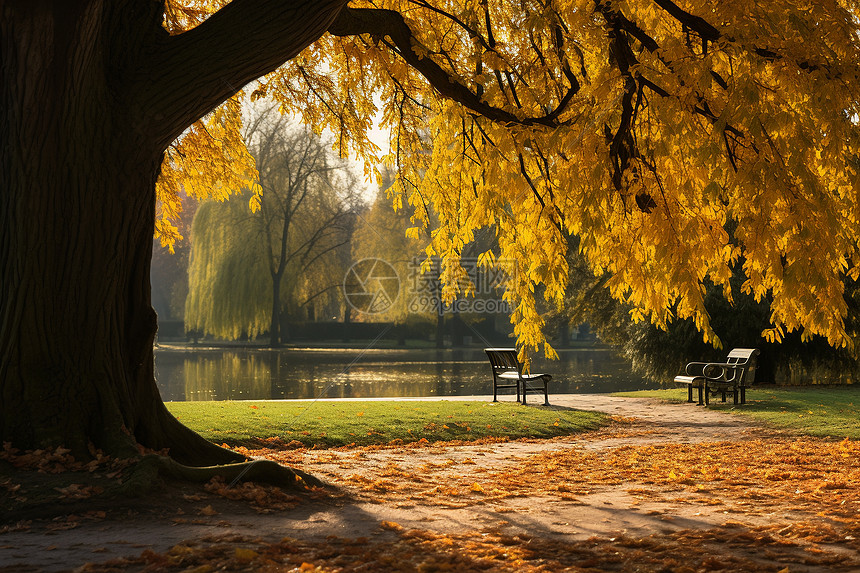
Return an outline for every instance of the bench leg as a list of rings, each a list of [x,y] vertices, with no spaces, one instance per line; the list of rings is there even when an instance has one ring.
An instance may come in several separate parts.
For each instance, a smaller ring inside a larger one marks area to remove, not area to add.
[[[745,388],[743,385],[740,389],[740,402],[741,404],[745,404]]]
[[[545,401],[544,405],[546,406],[550,406],[550,404],[548,400],[548,391],[547,382],[548,381],[544,380],[544,387]]]
[[[699,389],[700,395],[700,404],[703,404],[701,399],[703,393],[704,396],[704,404],[705,406],[709,405],[709,394],[706,382],[703,382]]]
[[[733,392],[733,404],[736,405],[738,404],[739,393],[737,387],[734,387]]]
[[[687,402],[692,404],[693,400],[693,387],[691,383],[688,387],[688,398]]]

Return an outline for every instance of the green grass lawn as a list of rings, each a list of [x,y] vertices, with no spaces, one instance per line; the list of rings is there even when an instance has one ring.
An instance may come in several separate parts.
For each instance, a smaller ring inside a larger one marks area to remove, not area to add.
[[[571,434],[594,429],[605,423],[607,416],[597,413],[518,405],[514,402],[472,402],[439,400],[435,401],[330,401],[304,402],[252,401],[170,402],[166,406],[181,422],[213,442],[234,445],[249,445],[259,439],[278,438],[286,442],[296,440],[308,446],[335,447],[353,444],[360,445],[387,444],[394,440],[415,441],[475,440],[490,437],[518,438],[525,437],[543,438]]]
[[[746,391],[747,404],[734,406],[729,395],[727,404],[712,400],[709,407],[718,410],[730,410],[735,413],[747,415],[777,427],[797,430],[810,435],[843,438],[860,439],[860,387],[847,387],[753,388]],[[674,401],[686,402],[687,392],[685,388],[618,393],[619,396],[652,397]],[[690,408],[698,407],[691,403]]]

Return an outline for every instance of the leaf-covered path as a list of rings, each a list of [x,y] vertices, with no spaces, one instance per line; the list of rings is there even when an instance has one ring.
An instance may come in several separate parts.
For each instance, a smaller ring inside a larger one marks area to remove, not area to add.
[[[423,570],[578,571],[671,570],[851,571],[860,568],[860,445],[853,442],[800,437],[755,425],[746,418],[689,405],[595,395],[553,396],[562,425],[566,407],[601,410],[616,417],[611,427],[585,435],[559,439],[474,444],[425,444],[329,450],[270,448],[246,453],[275,459],[318,475],[339,489],[335,496],[293,497],[267,487],[210,484],[205,492],[190,490],[155,503],[125,510],[22,524],[0,535],[0,564],[17,566],[13,571],[73,569],[85,563],[125,557],[132,559],[87,568],[94,571],[150,569],[176,571],[225,567],[240,570],[314,570],[418,571]]]

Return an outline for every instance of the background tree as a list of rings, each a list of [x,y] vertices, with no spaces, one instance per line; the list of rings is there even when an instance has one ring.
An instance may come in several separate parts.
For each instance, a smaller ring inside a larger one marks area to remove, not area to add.
[[[442,299],[441,262],[437,256],[428,261],[427,248],[431,240],[430,234],[413,226],[413,210],[404,208],[401,198],[392,194],[396,173],[389,169],[383,169],[375,199],[368,210],[359,218],[352,245],[353,261],[371,258],[381,259],[392,265],[397,273],[401,284],[400,293],[394,305],[384,313],[366,315],[363,319],[395,321],[398,323],[435,321],[436,345],[440,348],[444,346],[445,326],[447,315],[451,336],[462,336],[462,318],[455,308],[447,308]],[[494,247],[495,239],[492,229],[482,229],[464,249],[462,256],[469,259],[471,267],[478,256]],[[460,298],[468,297],[469,284],[476,276],[476,268],[471,268],[469,274],[458,276],[457,283]],[[467,321],[473,321],[476,317],[467,317]],[[411,228],[411,232],[407,235],[405,230]],[[432,209],[429,205],[421,209]],[[452,344],[463,344],[454,340]],[[432,211],[428,217],[433,218]]]
[[[193,246],[188,270],[189,290],[185,303],[186,329],[198,336],[209,335],[228,340],[253,338],[267,331],[271,317],[272,301],[272,290],[269,272],[264,256],[259,216],[253,215],[247,205],[252,193],[246,192],[224,202],[206,201],[198,208],[192,227]]]
[[[631,360],[635,369],[654,381],[668,383],[690,361],[723,361],[727,351],[703,342],[692,319],[674,321],[665,330],[644,322],[635,323],[631,318],[631,306],[615,300],[604,286],[608,276],[595,277],[579,253],[574,238],[569,254],[569,290],[563,312],[549,311],[546,316],[550,331],[558,331],[564,323],[571,325],[588,324],[601,340],[616,347]],[[723,295],[722,290],[706,283],[705,306],[712,317],[712,327],[717,335],[733,347],[757,347],[763,351],[758,360],[756,383],[842,383],[852,381],[857,374],[858,363],[853,350],[831,347],[821,336],[803,340],[799,333],[789,333],[778,343],[763,341],[761,334],[767,327],[771,312],[768,299],[755,301],[753,297],[740,291],[744,278],[738,265],[730,283],[733,293],[731,304]],[[846,288],[849,311],[846,320],[846,329],[851,337],[858,336],[858,295],[857,282],[847,281]]]
[[[429,241],[406,236],[406,229],[411,226],[411,210],[403,207],[391,194],[396,173],[389,169],[382,169],[374,198],[367,209],[363,211],[357,221],[355,232],[351,245],[351,255],[354,262],[366,259],[380,259],[391,265],[395,269],[400,281],[399,295],[392,306],[383,313],[366,317],[358,316],[359,321],[363,318],[378,319],[395,322],[403,322],[414,312],[409,307],[409,291],[411,283],[411,270],[416,260],[420,261],[425,255],[424,251]]]
[[[349,243],[359,197],[357,184],[347,165],[331,155],[322,139],[306,128],[294,125],[274,110],[268,109],[260,113],[247,129],[246,138],[259,171],[259,186],[254,194],[247,192],[226,202],[209,201],[200,208],[193,224],[194,243],[189,271],[189,293],[186,303],[186,326],[190,330],[231,340],[268,334],[270,346],[276,347],[280,344],[287,315],[297,315],[300,308],[338,297],[346,269],[337,251]]]
[[[230,3],[85,0],[81,2],[8,0],[0,12],[0,437],[22,448],[64,444],[84,458],[93,446],[117,455],[137,455],[141,444],[188,463],[211,463],[240,457],[210,445],[175,421],[161,404],[152,376],[152,343],[156,326],[148,285],[153,229],[169,238],[180,187],[192,195],[242,188],[223,181],[253,178],[253,164],[239,137],[241,108],[236,100],[211,111],[257,77],[256,94],[267,93],[319,130],[331,127],[340,150],[378,160],[366,134],[378,110],[392,137],[390,161],[398,167],[397,189],[411,206],[429,203],[440,217],[431,248],[444,259],[442,275],[454,277],[458,257],[477,229],[492,226],[498,237],[500,264],[516,260],[519,271],[507,285],[520,345],[538,346],[543,340],[534,294],[541,283],[551,304],[562,304],[567,283],[567,234],[577,235],[587,264],[618,299],[633,306],[637,317],[663,327],[674,318],[690,318],[708,341],[716,341],[704,301],[706,280],[729,296],[733,265],[743,266],[743,292],[771,301],[769,340],[779,340],[788,332],[823,336],[833,345],[849,344],[843,283],[860,275],[858,180],[858,6],[854,0],[826,0],[808,3],[672,0],[509,2],[385,0],[375,5],[341,0],[236,0]],[[162,218],[154,218],[158,173]],[[734,238],[724,231],[728,220],[738,225]],[[420,137],[429,133],[433,148],[428,154]]]

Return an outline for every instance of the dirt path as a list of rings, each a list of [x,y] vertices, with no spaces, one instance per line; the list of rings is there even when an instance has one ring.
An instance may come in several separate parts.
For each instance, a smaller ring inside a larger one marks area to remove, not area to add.
[[[23,523],[15,530],[0,534],[0,572],[70,571],[87,563],[140,554],[144,550],[162,552],[185,540],[253,539],[272,543],[287,537],[319,542],[332,535],[344,538],[368,537],[369,541],[394,539],[399,531],[415,529],[454,535],[523,535],[572,543],[593,539],[639,538],[739,526],[751,530],[774,527],[784,534],[794,524],[814,519],[815,506],[789,507],[776,501],[752,508],[748,500],[727,500],[717,492],[699,491],[690,480],[668,485],[637,477],[612,477],[612,456],[629,451],[633,455],[650,446],[712,442],[760,443],[761,439],[786,440],[786,435],[754,424],[747,418],[685,404],[669,404],[645,399],[619,398],[602,395],[553,396],[562,424],[565,408],[596,410],[616,416],[618,423],[607,429],[578,437],[475,445],[409,447],[354,451],[306,450],[286,452],[278,459],[298,466],[341,488],[347,495],[334,500],[303,501],[291,509],[259,514],[246,504],[188,487],[154,503],[149,499],[129,508]],[[587,479],[531,483],[521,469],[562,463],[573,454],[584,471],[603,471],[593,487]],[[792,564],[790,571],[841,570],[810,559],[809,542],[785,543],[783,559]],[[854,561],[841,571],[860,566],[852,536],[850,544],[827,543],[814,549],[838,555],[848,553]],[[764,559],[747,547],[751,559]]]

